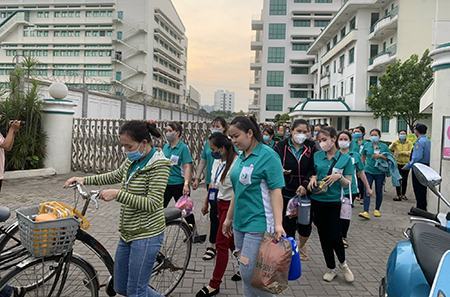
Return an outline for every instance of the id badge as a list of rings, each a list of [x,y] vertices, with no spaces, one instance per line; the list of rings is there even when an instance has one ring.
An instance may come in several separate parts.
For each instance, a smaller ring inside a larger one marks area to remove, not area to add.
[[[218,193],[218,189],[214,188],[210,188],[208,191],[208,200],[211,201],[216,201],[217,199]]]
[[[374,154],[380,154],[380,149],[375,149],[374,152]]]
[[[179,161],[179,156],[175,155],[173,155],[170,157],[170,161],[172,165],[177,165]]]
[[[335,174],[339,174],[343,175],[344,169],[333,168],[332,173]]]
[[[241,184],[246,185],[250,185],[251,183],[252,174],[253,170],[253,165],[248,166],[244,167],[243,167],[242,171],[241,171],[239,179]]]

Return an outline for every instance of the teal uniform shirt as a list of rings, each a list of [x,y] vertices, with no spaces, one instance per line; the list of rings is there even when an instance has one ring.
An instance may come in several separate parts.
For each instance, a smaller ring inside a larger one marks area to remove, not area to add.
[[[362,154],[362,153],[364,146],[368,141],[363,139],[361,145],[359,145],[355,139],[351,142],[350,152],[356,152],[360,154]]]
[[[364,170],[369,173],[374,175],[385,174],[385,173],[376,168],[375,165],[376,161],[373,157],[375,150],[373,146],[372,142],[367,142],[364,146],[363,150],[361,154],[361,155],[366,157],[365,166]],[[390,153],[390,151],[387,145],[383,143],[379,142],[378,145],[380,154],[385,153]]]
[[[169,159],[172,165],[171,167],[170,174],[168,182],[168,185],[175,185],[184,184],[184,173],[182,168],[184,164],[189,164],[193,162],[188,146],[184,142],[180,140],[176,146],[172,147],[168,144],[164,144],[163,151],[165,157]]]
[[[361,156],[359,153],[355,152],[349,152],[348,154],[351,158],[352,163],[354,167],[354,169],[352,177],[352,181],[351,185],[352,195],[360,193],[359,192],[357,174],[358,173],[364,170],[364,165],[362,161]],[[344,195],[348,195],[350,194],[349,189],[347,186],[344,190]]]
[[[326,152],[322,151],[319,151],[314,154],[314,165],[317,175],[317,180],[318,182],[324,179],[328,174],[330,168],[333,163],[337,160],[333,168],[332,173],[341,172],[343,176],[352,176],[354,171],[354,167],[352,163],[351,157],[347,154],[344,155],[337,151],[334,157],[330,160],[328,160]],[[320,193],[316,194],[312,194],[311,197],[314,200],[322,202],[341,202],[342,190],[339,180],[328,187],[327,191]]]
[[[268,143],[263,143],[265,144],[271,148],[274,149],[274,148],[276,144],[276,143],[273,139]]]
[[[235,196],[233,228],[241,232],[274,232],[274,220],[271,202],[270,191],[277,189],[282,189],[285,185],[281,161],[276,152],[266,145],[259,143],[254,149],[252,153],[246,157],[244,152],[239,155],[231,171],[230,176]]]
[[[200,158],[206,162],[206,166],[205,181],[208,186],[211,182],[211,173],[214,161],[214,159],[212,156],[212,150],[210,146],[209,141],[207,140],[204,145],[203,150]]]

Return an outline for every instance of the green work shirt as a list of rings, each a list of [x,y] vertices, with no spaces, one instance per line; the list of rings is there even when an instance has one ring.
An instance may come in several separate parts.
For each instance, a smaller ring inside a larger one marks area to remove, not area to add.
[[[353,140],[351,144],[350,151],[352,152],[356,152],[360,154],[361,154],[364,147],[364,146],[368,141],[363,139],[361,145],[358,144],[356,140]]]
[[[203,150],[200,158],[206,162],[206,167],[205,180],[207,185],[209,185],[211,182],[211,175],[212,167],[214,162],[214,158],[212,156],[212,151],[208,140],[207,140],[204,145]]]
[[[290,138],[288,141],[289,145],[289,149],[290,148],[292,153],[293,153],[297,160],[299,160],[303,152],[304,148],[303,144],[298,150],[297,150],[293,143],[292,142]]]
[[[129,178],[138,170],[145,167],[149,161],[153,156],[155,154],[156,150],[155,148],[152,148],[150,152],[142,160],[134,161],[130,166],[130,168],[127,174],[127,178]]]
[[[281,161],[276,152],[266,145],[259,143],[254,149],[252,153],[246,157],[244,152],[239,155],[233,168],[230,176],[233,187],[235,198],[233,227],[240,232],[274,232],[274,220],[271,202],[270,191],[277,189],[282,189],[285,185]]]
[[[373,157],[375,150],[372,142],[367,142],[364,146],[363,150],[361,154],[361,155],[366,157],[365,166],[364,171],[374,175],[383,174],[385,173],[375,167],[376,160]],[[387,145],[383,143],[379,142],[378,145],[379,153],[389,153],[390,151]]]
[[[184,184],[184,178],[183,165],[192,163],[193,161],[188,146],[184,142],[180,140],[176,146],[172,147],[168,144],[164,144],[163,151],[165,157],[169,159],[172,165],[171,167],[170,174],[168,182],[168,185],[175,185]]]
[[[273,149],[274,149],[274,148],[276,144],[276,142],[272,139],[269,143],[265,143],[266,145]]]
[[[348,153],[351,158],[354,169],[352,177],[352,181],[351,185],[352,195],[360,193],[359,192],[357,174],[358,173],[364,170],[364,165],[362,161],[361,156],[359,153],[355,152],[350,152]],[[345,195],[349,195],[349,189],[347,186],[344,190]]]
[[[337,151],[334,157],[330,160],[328,160],[326,152],[322,151],[319,151],[314,154],[314,165],[317,175],[317,180],[318,182],[324,179],[328,174],[330,168],[333,163],[337,160],[333,168],[332,172],[336,173],[337,171],[341,172],[343,176],[352,176],[354,169],[350,156],[347,154],[344,155]],[[314,200],[322,202],[337,202],[341,201],[342,192],[342,188],[340,182],[338,181],[328,187],[327,191],[320,193],[316,194],[312,194],[311,197]]]

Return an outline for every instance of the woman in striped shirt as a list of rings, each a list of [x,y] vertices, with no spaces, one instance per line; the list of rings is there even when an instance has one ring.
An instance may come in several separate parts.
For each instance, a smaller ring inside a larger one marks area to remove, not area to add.
[[[118,294],[129,297],[158,296],[163,296],[148,286],[150,279],[154,262],[164,239],[165,222],[163,208],[163,196],[168,180],[171,163],[165,158],[162,152],[152,146],[152,136],[157,137],[161,136],[155,125],[141,121],[131,121],[124,124],[119,131],[121,144],[126,152],[127,158],[119,168],[111,172],[94,176],[69,178],[65,184],[67,186],[76,182],[88,185],[110,185],[120,183],[121,189],[110,189],[101,191],[101,199],[108,201],[115,200],[121,204],[119,223],[120,239],[115,257],[114,284],[115,289]]]

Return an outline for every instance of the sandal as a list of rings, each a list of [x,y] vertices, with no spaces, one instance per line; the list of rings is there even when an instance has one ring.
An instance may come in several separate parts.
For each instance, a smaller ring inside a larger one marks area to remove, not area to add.
[[[404,195],[403,194],[401,198],[406,201],[407,200],[409,199]]]
[[[402,198],[400,197],[397,197],[393,198],[393,201],[402,201]]]
[[[232,276],[231,280],[235,282],[243,280],[242,279],[242,278],[240,274],[240,271],[238,271]]]
[[[202,258],[204,261],[208,261],[214,259],[216,255],[216,250],[214,248],[210,247],[208,247],[205,252]]]
[[[304,261],[308,261],[309,259],[309,257],[307,253],[306,254],[306,250],[304,246],[303,248],[299,248],[300,256],[301,260]]]
[[[346,239],[343,238],[342,241],[345,249],[346,249],[350,246],[349,245]]]
[[[204,286],[196,295],[196,297],[203,297],[214,296],[218,294],[220,290],[218,289],[214,289],[213,291],[209,291],[208,287]]]

